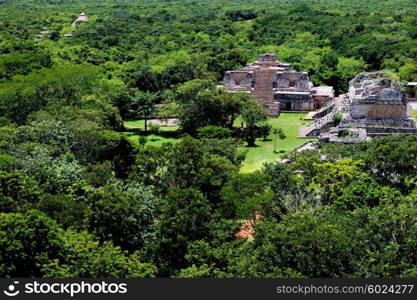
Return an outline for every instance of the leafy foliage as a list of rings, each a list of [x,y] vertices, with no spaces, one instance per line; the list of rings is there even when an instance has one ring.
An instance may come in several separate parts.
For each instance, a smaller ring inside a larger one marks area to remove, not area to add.
[[[357,145],[321,144],[318,149],[288,154],[287,160],[264,165],[263,170],[248,174],[239,173],[245,154],[243,141],[253,148],[258,137],[266,139],[271,131],[277,153],[285,138],[283,130],[266,125],[266,110],[247,93],[231,93],[219,87],[225,71],[241,68],[262,53],[275,53],[281,61],[292,64],[296,70],[309,72],[314,85],[333,85],[337,93],[346,92],[349,80],[359,72],[384,69],[403,81],[416,81],[417,12],[414,0],[343,0],[287,1],[265,0],[205,1],[181,0],[163,1],[94,1],[90,0],[58,1],[1,1],[0,20],[0,277],[84,277],[88,278],[129,277],[229,278],[234,277],[416,277],[416,260],[417,137],[410,135],[380,137]],[[167,131],[157,125],[148,126],[148,119],[179,119],[179,130]],[[146,127],[144,132],[122,123],[130,118],[143,118]],[[86,11],[90,22],[70,27],[80,10]],[[168,140],[175,138],[177,142],[148,146],[157,133]],[[140,133],[139,143],[131,137]]]

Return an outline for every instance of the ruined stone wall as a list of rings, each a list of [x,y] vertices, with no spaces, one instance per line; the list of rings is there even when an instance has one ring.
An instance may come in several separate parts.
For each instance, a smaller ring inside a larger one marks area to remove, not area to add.
[[[282,89],[286,89],[291,88],[299,90],[310,90],[310,83],[308,75],[308,73],[304,72],[284,71],[282,72],[277,72],[276,76],[273,83],[273,87],[275,88]]]
[[[351,106],[351,115],[353,119],[361,119],[365,118],[370,119],[400,119],[407,118],[407,105],[403,104],[397,104],[393,105],[387,104],[356,104]]]
[[[314,101],[309,93],[275,93],[274,98],[275,101],[281,103],[281,110],[290,111],[311,111],[315,110]]]
[[[313,96],[315,109],[319,109],[320,108],[329,100],[331,99],[327,96]]]
[[[274,54],[261,54],[258,61],[249,64],[241,70],[227,71],[224,77],[224,86],[228,91],[245,92],[250,92],[254,99],[256,100],[266,108],[270,116],[278,116],[280,108],[285,107],[285,110],[298,111],[312,111],[321,106],[321,103],[327,101],[327,99],[319,97],[316,104],[312,96],[317,90],[312,91],[313,84],[311,83],[307,72],[298,72],[292,71],[290,65],[278,61]]]
[[[252,88],[253,82],[253,72],[243,71],[227,71],[225,74],[224,79],[224,83],[225,87],[229,90],[249,90]]]

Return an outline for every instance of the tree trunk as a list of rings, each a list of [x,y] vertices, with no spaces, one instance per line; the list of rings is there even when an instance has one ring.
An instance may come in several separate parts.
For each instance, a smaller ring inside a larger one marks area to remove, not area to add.
[[[145,113],[144,118],[145,123],[144,121],[144,129],[146,134],[147,132],[147,116]]]
[[[276,149],[277,139],[277,135],[275,135],[274,148],[274,153],[276,153]]]
[[[247,133],[246,140],[248,144],[249,147],[254,147],[255,145],[256,138],[255,135],[254,128],[250,127],[248,128],[247,129]]]

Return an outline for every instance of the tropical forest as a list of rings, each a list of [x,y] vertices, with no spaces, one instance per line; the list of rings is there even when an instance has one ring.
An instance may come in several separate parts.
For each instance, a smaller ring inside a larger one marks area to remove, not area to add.
[[[224,88],[224,76],[228,71],[241,70],[267,52],[299,72],[307,72],[313,86],[332,86],[336,97],[349,92],[350,82],[357,74],[381,71],[404,87],[409,86],[416,96],[417,68],[417,0],[0,0],[0,277],[103,278],[277,278],[417,277],[417,135],[412,133],[382,134],[358,143],[324,143],[314,137],[298,138],[299,129],[312,123],[304,111],[283,111],[273,117],[250,93],[230,91]],[[410,120],[417,115],[409,104]],[[340,115],[335,114],[331,121],[338,124]],[[316,147],[303,147],[308,142]]]

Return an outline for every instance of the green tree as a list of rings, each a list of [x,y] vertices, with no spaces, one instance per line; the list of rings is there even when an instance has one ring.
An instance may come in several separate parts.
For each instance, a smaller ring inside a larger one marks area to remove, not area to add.
[[[277,139],[283,140],[287,137],[281,128],[274,128],[272,129],[272,133],[274,136],[274,153],[277,153],[276,149],[277,143]]]
[[[272,126],[271,124],[267,123],[262,123],[264,124],[260,124],[259,127],[258,131],[259,133],[262,137],[263,141],[267,141],[268,138],[271,132]]]
[[[119,247],[115,247],[109,242],[100,243],[94,239],[94,236],[85,232],[78,232],[69,231],[63,234],[67,244],[65,260],[63,262],[57,259],[53,259],[48,263],[42,266],[42,272],[44,277],[51,278],[75,278],[79,277],[84,278],[151,278],[156,276],[157,272],[157,268],[153,265],[149,263],[142,263],[139,258],[139,253],[128,254],[127,252],[122,251]]]
[[[37,203],[42,192],[35,180],[32,177],[28,176],[27,172],[20,170],[15,170],[8,172],[4,171],[0,171],[0,208],[1,212],[14,212],[20,209],[22,209],[29,204],[33,204]]]
[[[178,86],[176,92],[177,101],[180,105],[179,116],[182,128],[188,133],[194,135],[196,128],[202,127],[210,125],[232,128],[236,119],[250,100],[250,96],[244,93],[232,93],[225,90],[217,88],[211,80],[196,79],[184,83]]]
[[[147,124],[149,117],[153,115],[155,111],[155,106],[157,102],[158,98],[158,94],[154,93],[146,92],[139,92],[135,94],[129,107],[129,113],[131,118],[143,118],[145,122],[145,128],[144,126],[145,134],[147,131]]]
[[[251,100],[246,102],[244,107],[241,113],[241,115],[246,125],[245,139],[249,147],[255,146],[256,134],[256,124],[263,121],[267,121],[267,116],[265,108],[259,104],[255,100]]]
[[[49,69],[43,69],[34,71],[27,75],[22,75],[14,77],[12,81],[0,85],[0,114],[20,124],[24,123],[28,115],[48,105],[58,107],[78,103],[81,96],[91,92],[93,84],[96,74],[96,70],[90,66],[59,66]]]
[[[363,60],[361,59],[349,58],[339,57],[339,61],[336,69],[340,84],[340,90],[345,93],[348,89],[348,84],[351,79],[359,73],[365,71],[367,66]]]
[[[399,70],[398,75],[399,75],[401,80],[410,81],[417,81],[417,67],[415,63],[407,63],[399,68]]]
[[[349,184],[363,174],[361,171],[364,165],[364,161],[357,161],[350,159],[344,159],[333,163],[327,162],[315,165],[316,171],[316,175],[312,179],[310,186],[313,190],[319,193],[322,197],[322,201],[327,204],[333,202]]]
[[[88,228],[87,223],[87,217],[90,212],[87,202],[83,198],[73,194],[56,194],[58,195],[44,194],[40,199],[35,208],[41,211],[49,217],[57,222],[63,229],[72,228],[78,230],[85,230]]]
[[[172,189],[165,199],[161,208],[161,219],[159,224],[158,248],[156,254],[159,261],[161,275],[165,276],[183,267],[185,263],[185,255],[187,252],[187,245],[191,242],[205,237],[208,232],[208,223],[210,219],[210,206],[206,198],[199,192],[193,189]]]
[[[246,218],[251,217],[255,214],[262,214],[262,203],[269,200],[267,193],[267,189],[269,184],[269,176],[258,171],[248,174],[237,174],[228,181],[221,190],[222,206],[221,204],[223,215],[228,218]]]
[[[293,276],[322,277],[348,276],[354,272],[357,262],[364,253],[364,249],[360,247],[359,241],[351,238],[347,231],[357,229],[347,226],[349,220],[340,215],[329,217],[329,213],[323,212],[323,216],[309,214],[302,212],[284,218],[280,223],[268,222],[258,222],[256,228],[256,234],[253,242],[249,244],[237,267],[239,271],[247,276],[262,277],[269,277],[278,272],[289,273]],[[357,239],[362,238],[357,234]],[[333,220],[337,217],[338,221]]]
[[[2,246],[0,249],[0,273],[1,277],[28,277],[32,276],[41,277],[43,274],[41,270],[43,265],[47,264],[53,259],[63,260],[65,256],[65,241],[60,228],[54,221],[35,210],[31,210],[24,214],[16,213],[0,213],[0,242]]]
[[[360,176],[352,182],[341,191],[341,195],[335,200],[335,204],[339,207],[346,209],[354,209],[358,207],[365,206],[377,206],[381,198],[383,198],[383,193],[393,193],[393,191],[385,187],[381,187],[376,181],[373,177],[364,174]]]
[[[232,129],[235,121],[238,117],[248,101],[251,99],[250,95],[246,93],[233,93],[222,90],[220,90],[219,99],[220,104],[222,108],[223,119],[220,126],[229,127],[227,128]]]
[[[199,139],[200,138],[209,139],[223,139],[230,138],[232,132],[230,129],[221,127],[219,126],[214,126],[210,125],[208,126],[202,127],[197,130]]]
[[[159,201],[151,192],[150,190],[140,185],[123,185],[119,184],[115,186],[105,186],[93,191],[87,195],[87,201],[91,207],[88,218],[89,229],[93,232],[103,241],[110,240],[116,245],[126,250],[133,251],[142,247],[150,240],[155,232],[155,222],[158,212]]]
[[[286,164],[276,163],[269,163],[264,165],[262,171],[269,176],[270,179],[269,184],[271,189],[276,196],[282,195],[284,193],[294,193],[297,189],[299,183],[295,174],[291,166]]]

